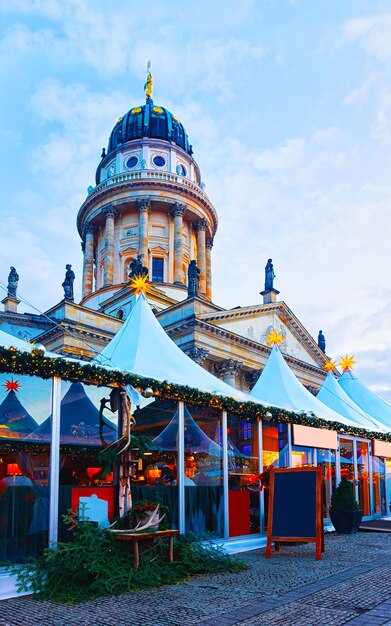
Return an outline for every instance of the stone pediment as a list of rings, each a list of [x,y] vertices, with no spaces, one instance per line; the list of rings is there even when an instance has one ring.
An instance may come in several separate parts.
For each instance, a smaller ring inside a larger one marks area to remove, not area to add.
[[[284,343],[280,346],[282,352],[292,357],[316,366],[322,367],[327,360],[326,355],[321,351],[316,342],[289,308],[284,302],[277,302],[268,304],[245,307],[240,307],[233,309],[200,316],[203,320],[255,342],[266,345],[266,337],[273,327],[284,335]]]

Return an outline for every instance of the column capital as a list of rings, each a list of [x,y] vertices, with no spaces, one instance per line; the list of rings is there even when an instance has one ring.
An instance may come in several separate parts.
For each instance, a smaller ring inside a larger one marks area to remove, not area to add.
[[[84,242],[87,235],[87,234],[91,234],[93,235],[98,232],[98,227],[97,225],[90,222],[87,222],[84,226],[82,231],[83,239]]]
[[[223,376],[227,374],[236,375],[239,371],[243,365],[243,362],[237,361],[232,359],[228,359],[214,364],[214,368],[215,372],[219,375],[223,375]]]
[[[206,219],[201,219],[193,222],[193,229],[196,231],[206,231],[208,227],[208,224]]]
[[[184,214],[186,210],[186,205],[180,203],[176,203],[171,207],[170,212],[170,213],[172,217],[181,216],[181,218]]]
[[[137,208],[139,212],[148,212],[148,214],[151,210],[151,203],[150,199],[146,198],[142,198],[137,200]]]
[[[261,369],[259,370],[254,370],[246,372],[244,374],[245,379],[250,389],[252,389],[258,380],[262,371]]]
[[[209,353],[209,350],[196,346],[192,346],[192,347],[184,352],[196,363],[201,366],[202,366]]]
[[[209,238],[206,238],[206,248],[211,249],[212,249],[214,241],[213,237],[211,238],[207,237]]]
[[[110,205],[108,205],[102,209],[102,212],[106,219],[111,217],[115,219],[116,218],[119,216],[119,212],[114,206]]]

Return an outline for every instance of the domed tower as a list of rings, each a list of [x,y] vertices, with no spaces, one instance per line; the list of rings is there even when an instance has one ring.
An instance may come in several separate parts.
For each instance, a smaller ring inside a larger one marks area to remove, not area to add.
[[[199,170],[186,131],[179,119],[165,108],[154,104],[152,97],[152,77],[149,72],[146,85],[146,104],[131,108],[124,116],[119,118],[109,138],[107,153],[104,149],[96,174],[96,184],[79,210],[77,224],[83,243],[84,256],[82,304],[95,309],[128,283],[130,261],[140,255],[143,266],[148,268],[150,282],[175,301],[183,300],[187,295],[187,268],[190,260],[195,259],[200,270],[199,292],[211,300],[211,250],[217,226],[217,213],[203,189]]]

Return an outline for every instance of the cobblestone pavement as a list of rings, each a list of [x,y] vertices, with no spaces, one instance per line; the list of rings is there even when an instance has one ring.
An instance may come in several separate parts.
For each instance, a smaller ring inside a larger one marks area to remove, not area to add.
[[[281,552],[267,561],[263,550],[246,553],[240,556],[250,566],[247,571],[236,574],[228,574],[199,577],[185,583],[88,602],[77,606],[62,606],[25,597],[0,602],[0,626],[259,626],[293,625],[298,626],[335,626],[345,624],[352,626],[391,626],[391,533],[361,533],[350,536],[326,535],[326,553],[321,561],[315,561],[315,545],[282,546]]]

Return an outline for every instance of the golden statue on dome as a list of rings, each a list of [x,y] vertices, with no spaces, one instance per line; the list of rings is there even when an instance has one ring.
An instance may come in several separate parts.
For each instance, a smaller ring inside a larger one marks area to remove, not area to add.
[[[148,61],[147,66],[147,80],[144,86],[144,89],[147,100],[152,98],[153,86],[153,79],[152,75],[150,71],[151,65],[151,61]]]

